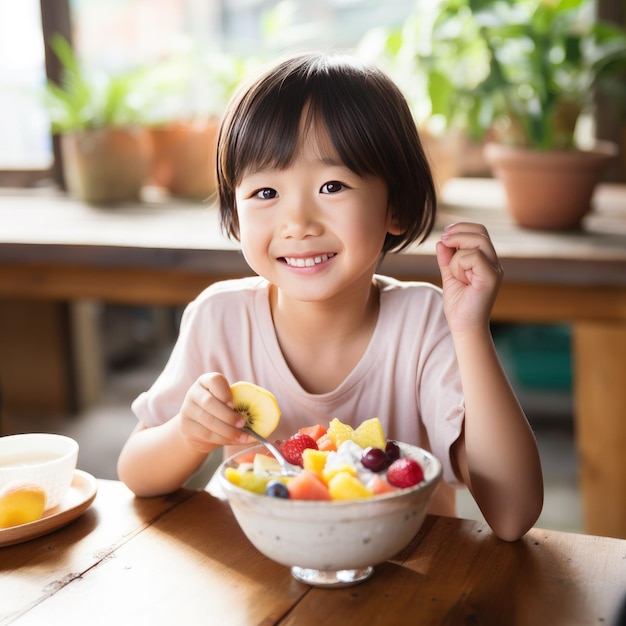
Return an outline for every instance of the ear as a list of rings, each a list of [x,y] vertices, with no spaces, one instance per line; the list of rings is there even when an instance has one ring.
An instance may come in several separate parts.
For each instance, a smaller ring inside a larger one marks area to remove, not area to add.
[[[390,209],[388,214],[387,221],[387,225],[386,229],[389,234],[398,236],[404,234],[407,229],[401,226],[399,220],[392,209]]]

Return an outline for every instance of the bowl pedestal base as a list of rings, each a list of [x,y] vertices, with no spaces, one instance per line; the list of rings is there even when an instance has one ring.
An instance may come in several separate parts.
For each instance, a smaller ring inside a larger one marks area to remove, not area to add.
[[[320,570],[309,568],[302,568],[294,565],[291,569],[291,573],[294,578],[302,583],[317,587],[330,588],[339,588],[354,585],[368,579],[373,574],[374,568],[370,566],[364,568],[340,570]]]

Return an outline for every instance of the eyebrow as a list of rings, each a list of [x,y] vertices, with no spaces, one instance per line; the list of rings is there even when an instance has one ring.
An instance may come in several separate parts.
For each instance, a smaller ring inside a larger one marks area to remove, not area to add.
[[[283,167],[280,167],[272,165],[267,165],[256,168],[249,167],[245,169],[242,174],[242,178],[245,177],[278,171],[288,170],[291,165],[291,163]],[[317,155],[317,157],[323,165],[331,167],[337,167],[352,171],[341,159],[334,155]]]
[[[335,156],[326,156],[320,155],[320,161],[325,165],[339,167],[343,167],[349,169],[345,163],[340,159]]]

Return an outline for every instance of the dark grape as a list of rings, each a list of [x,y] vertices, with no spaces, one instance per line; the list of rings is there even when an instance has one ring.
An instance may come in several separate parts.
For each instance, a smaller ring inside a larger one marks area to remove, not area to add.
[[[282,481],[277,480],[273,480],[268,482],[265,489],[265,493],[267,496],[281,498],[289,498],[289,494],[288,490],[286,486]]]
[[[381,448],[369,447],[363,451],[361,462],[365,468],[372,470],[370,471],[378,472],[383,471],[389,464],[389,460],[387,454]]]
[[[390,463],[400,458],[400,449],[398,445],[395,441],[388,441],[386,447],[385,451]]]

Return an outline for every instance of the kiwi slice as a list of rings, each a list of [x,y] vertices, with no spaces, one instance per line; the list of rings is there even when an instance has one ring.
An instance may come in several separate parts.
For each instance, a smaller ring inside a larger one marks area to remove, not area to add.
[[[275,396],[267,390],[255,384],[243,381],[239,381],[231,385],[231,389],[235,410],[245,417],[246,425],[263,437],[267,437],[277,428],[281,413]]]

